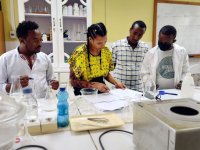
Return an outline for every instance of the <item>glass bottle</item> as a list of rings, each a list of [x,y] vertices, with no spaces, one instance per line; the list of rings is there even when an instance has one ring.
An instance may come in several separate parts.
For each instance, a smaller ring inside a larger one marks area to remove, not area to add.
[[[25,117],[23,121],[24,131],[24,135],[19,137],[20,141],[21,142],[17,145],[22,147],[24,146],[27,145],[32,145],[36,143],[36,142],[33,138],[29,133],[27,125],[28,122],[33,122],[37,120],[38,116],[38,105],[36,99],[33,94],[32,92],[32,88],[30,87],[25,87],[27,88],[23,88],[23,97],[21,99],[21,103],[23,103],[26,107],[26,113]]]
[[[24,94],[22,99],[22,103],[25,104],[26,108],[27,107],[26,119],[30,121],[33,121],[37,119],[38,115],[38,106],[37,101],[32,92],[32,88],[30,87],[25,87],[27,88],[23,88],[23,94]]]
[[[19,102],[22,95],[22,89],[20,81],[20,77],[18,76],[12,76],[12,80],[11,78],[12,81],[10,90],[9,95],[10,97],[14,98],[16,102]]]

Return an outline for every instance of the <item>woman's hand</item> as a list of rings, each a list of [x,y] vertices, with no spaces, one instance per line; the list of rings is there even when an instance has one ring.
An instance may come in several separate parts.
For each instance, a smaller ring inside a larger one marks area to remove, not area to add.
[[[110,90],[105,84],[97,82],[92,82],[92,87],[97,89],[101,92],[105,92],[104,93],[111,91]]]
[[[119,82],[116,82],[115,86],[116,88],[125,89],[126,87],[123,83]]]

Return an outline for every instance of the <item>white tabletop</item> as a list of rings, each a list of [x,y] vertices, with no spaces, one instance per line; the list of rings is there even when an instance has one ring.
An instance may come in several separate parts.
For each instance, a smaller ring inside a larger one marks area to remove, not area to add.
[[[105,149],[108,150],[133,150],[133,136],[130,134],[118,131],[113,131],[115,132],[110,132],[102,136],[102,143]],[[92,137],[95,144],[98,150],[101,150],[101,147],[99,141],[99,136],[104,132],[110,130],[110,129],[99,130],[91,131],[90,130],[91,137]],[[126,131],[133,132],[133,124],[131,123],[127,123],[129,124],[125,124],[123,127],[119,128],[113,128],[116,129],[124,130]]]
[[[67,131],[63,131],[61,132],[60,132],[49,134],[38,136],[33,137],[35,138],[36,142],[39,142],[37,143],[44,146],[49,150],[68,150],[66,149],[73,150],[96,150],[95,146],[92,139],[91,138],[88,132],[89,131],[76,133],[75,132]]]
[[[101,134],[110,129],[105,129],[101,130],[88,131],[80,132],[74,132],[69,130],[55,133],[36,136],[34,136],[35,139],[37,143],[44,146],[48,148],[48,150],[64,150],[68,149],[73,150],[101,150],[101,148],[99,142],[99,137]],[[129,134],[122,132],[112,132],[105,134],[102,138],[102,142],[106,150],[133,150],[133,136]],[[85,101],[81,101],[79,96],[78,98],[77,96],[76,103],[75,103],[78,107],[78,109],[73,107],[73,111],[75,111],[75,115],[77,115],[77,111],[78,112],[83,115],[83,114],[87,113],[86,106],[88,110],[88,108]],[[176,99],[181,98],[180,91],[181,90],[172,89],[170,90],[165,90],[166,92],[170,92],[178,94],[177,96],[171,95],[163,95],[161,98],[162,100],[167,99]],[[132,123],[128,123],[123,126],[124,127],[116,128],[111,128],[114,129],[118,129],[125,130],[131,132],[133,131],[133,125]],[[200,89],[195,89],[194,99],[198,101],[200,101]],[[123,110],[119,110],[114,112],[115,113],[123,118],[122,114]],[[99,113],[98,111],[93,109],[89,110]],[[131,111],[130,110],[129,115],[133,116]]]

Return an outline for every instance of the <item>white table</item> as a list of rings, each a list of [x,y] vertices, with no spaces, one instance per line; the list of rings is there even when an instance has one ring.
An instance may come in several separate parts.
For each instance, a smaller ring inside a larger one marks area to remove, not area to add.
[[[81,132],[65,131],[49,134],[37,136],[34,136],[34,137],[38,143],[38,144],[42,145],[46,147],[50,150],[64,150],[68,149],[73,150],[101,150],[101,148],[99,142],[99,137],[101,134],[110,129],[102,129],[104,130],[87,131]],[[132,135],[126,134],[128,133],[118,132],[113,132],[105,134],[102,138],[102,142],[106,150],[133,150],[133,140]],[[178,95],[177,96],[169,95],[163,95],[161,98],[162,100],[167,99],[176,99],[180,98],[180,90],[173,89],[171,90],[164,90],[167,92],[177,93]],[[129,123],[124,125],[124,126],[120,128],[116,128],[116,129],[120,129],[132,132],[133,130],[133,123]],[[195,93],[194,98],[195,100],[200,101],[200,89],[195,89]],[[84,113],[82,109],[80,109],[82,104],[79,100],[78,102],[77,100],[80,113]]]
[[[60,132],[49,134],[39,136],[35,136],[35,140],[39,143],[38,144],[45,146],[49,150],[82,150],[96,150],[96,149],[95,145],[88,132],[89,131],[81,132],[77,133],[69,131],[63,131],[61,132]]]
[[[103,145],[106,150],[134,150],[133,140],[132,135],[127,134],[122,132],[113,132],[105,134],[102,138],[102,141]],[[98,150],[102,150],[101,149],[99,142],[99,136],[104,132],[110,129],[103,129],[105,130],[101,130],[89,131],[89,132]],[[173,99],[177,99],[181,98],[181,91],[176,89],[169,89],[163,91],[168,92],[179,94],[177,95],[167,95],[167,94],[162,96],[161,99],[164,100]],[[119,128],[115,128],[118,129],[124,130],[128,131],[133,132],[133,124],[131,123],[127,123],[129,124],[125,124],[123,127]],[[200,101],[200,87],[199,89],[195,89],[195,93],[193,98],[198,101]]]
[[[116,132],[110,132],[104,135],[101,140],[103,145],[106,150],[133,150],[133,136],[130,134],[122,132],[118,132],[118,131]],[[110,129],[105,129],[103,130],[99,130],[89,131],[94,142],[98,150],[101,150],[101,147],[99,141],[99,136],[104,132]],[[113,128],[116,129],[125,130],[131,132],[133,132],[133,124],[131,123],[127,123],[129,124],[125,124],[123,127],[119,128]]]

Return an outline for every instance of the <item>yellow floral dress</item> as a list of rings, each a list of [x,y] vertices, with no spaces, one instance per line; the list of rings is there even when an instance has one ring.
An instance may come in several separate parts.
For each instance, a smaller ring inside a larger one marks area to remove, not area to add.
[[[80,80],[84,80],[89,81],[93,79],[93,78],[102,77],[106,77],[110,71],[114,70],[114,66],[112,62],[112,54],[108,48],[106,47],[104,47],[101,51],[101,55],[99,56],[93,56],[93,55],[89,53],[89,59],[88,61],[88,56],[87,49],[85,44],[82,45],[76,48],[69,60],[68,62],[70,65],[76,77]]]

